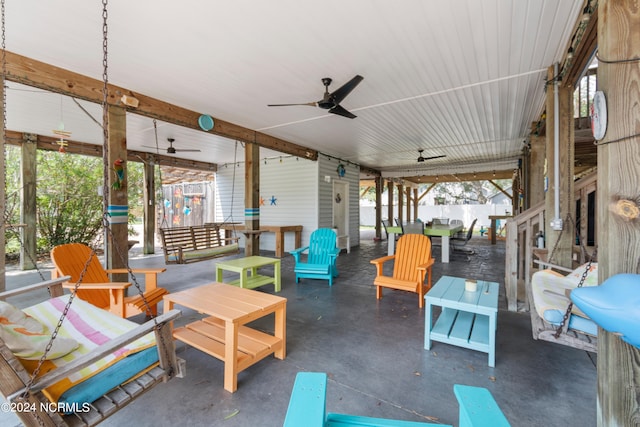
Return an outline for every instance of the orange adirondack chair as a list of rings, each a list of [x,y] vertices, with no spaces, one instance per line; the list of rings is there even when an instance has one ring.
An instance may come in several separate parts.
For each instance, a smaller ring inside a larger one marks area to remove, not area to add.
[[[419,234],[405,234],[398,240],[396,248],[396,254],[383,257],[369,261],[377,267],[377,275],[373,282],[376,287],[376,295],[377,299],[382,299],[382,288],[384,287],[414,292],[418,293],[419,303],[419,307],[422,308],[424,304],[424,295],[427,290],[431,288],[432,276],[432,267],[434,263],[431,253],[431,244],[430,240],[427,236]],[[386,276],[383,273],[383,264],[390,260],[394,260],[393,276]],[[424,279],[428,273],[427,288],[424,287]]]
[[[143,294],[149,306],[150,313],[148,313],[142,295],[125,296],[125,290],[132,284],[128,282],[111,282],[108,274],[128,273],[127,268],[122,268],[105,270],[97,257],[93,256],[85,272],[85,266],[91,255],[91,248],[81,243],[70,243],[54,247],[51,251],[51,258],[55,268],[52,272],[52,278],[68,275],[72,279],[64,287],[68,289],[73,289],[83,273],[82,279],[76,296],[96,306],[109,311],[124,318],[133,316],[142,313],[155,316],[157,312],[157,304],[162,301],[163,296],[169,292],[165,289],[157,286],[157,274],[165,271],[165,268],[145,269],[130,269],[134,273],[145,274],[145,290]]]

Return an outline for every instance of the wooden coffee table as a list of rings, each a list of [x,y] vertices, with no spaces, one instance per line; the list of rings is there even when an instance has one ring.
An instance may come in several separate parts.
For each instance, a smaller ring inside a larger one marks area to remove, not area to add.
[[[473,292],[465,291],[465,279],[443,275],[425,296],[425,343],[424,348],[430,350],[432,340],[488,353],[488,366],[495,367],[495,350],[498,304],[498,296],[499,284],[494,282],[477,281],[477,290]],[[442,311],[434,326],[432,318],[432,306],[442,306]]]
[[[262,292],[245,289],[222,283],[209,284],[170,294],[164,296],[164,313],[172,309],[175,304],[190,308],[209,316],[182,327],[174,328],[173,337],[224,362],[224,389],[232,393],[237,390],[237,374],[272,353],[276,358],[283,360],[286,354],[286,298],[280,297]],[[269,334],[244,326],[247,323],[275,312],[274,335]]]
[[[281,291],[281,271],[280,267],[281,263],[280,259],[258,256],[250,256],[216,263],[216,282],[223,282],[223,270],[231,271],[240,274],[240,278],[228,283],[234,285],[238,285],[242,288],[251,289],[269,284],[274,284],[275,293]],[[268,265],[274,265],[274,276],[259,275],[257,271],[259,267],[267,266]]]

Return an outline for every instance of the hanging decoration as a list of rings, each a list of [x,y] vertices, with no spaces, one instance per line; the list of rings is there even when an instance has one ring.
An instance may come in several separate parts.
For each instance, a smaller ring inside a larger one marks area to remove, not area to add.
[[[272,195],[271,199],[270,200],[270,205],[274,205],[275,207],[277,199],[276,197]]]
[[[265,199],[261,196],[259,200],[259,206],[264,206],[265,204]]]
[[[344,177],[346,172],[346,168],[345,168],[344,164],[340,163],[337,168],[336,170],[339,177]]]
[[[66,148],[68,145],[68,141],[65,139],[69,138],[72,132],[65,130],[63,118],[63,98],[61,95],[60,104],[60,122],[58,128],[52,131],[55,135],[59,136],[59,139],[53,143],[59,145],[58,152],[62,154],[66,153]]]
[[[125,177],[124,170],[124,161],[121,159],[116,159],[114,163],[113,169],[115,177],[114,181],[112,184],[112,188],[115,190],[125,190],[125,185],[124,181]]]

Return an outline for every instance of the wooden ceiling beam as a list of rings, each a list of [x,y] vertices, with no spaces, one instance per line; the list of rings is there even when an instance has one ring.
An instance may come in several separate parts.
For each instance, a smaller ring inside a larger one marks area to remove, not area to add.
[[[127,157],[127,161],[140,162],[153,162],[159,165],[209,172],[216,172],[218,168],[217,164],[184,159],[171,156],[131,150],[128,150]],[[65,154],[73,154],[97,157],[102,157],[102,146],[93,144],[84,143],[72,140],[66,140]],[[60,146],[58,143],[59,139],[54,137],[39,135],[35,135],[37,142],[37,148],[46,151],[59,151]],[[8,144],[19,146],[25,141],[24,133],[10,130],[6,130],[6,140]]]
[[[74,72],[6,51],[6,80],[100,104],[103,102],[103,82]],[[202,113],[189,110],[109,83],[108,88],[108,104],[113,105],[124,106],[130,112],[169,123],[204,132],[198,124],[198,119]],[[207,132],[231,139],[251,143],[256,143],[263,147],[310,160],[317,160],[318,151],[249,129],[214,117],[214,128]],[[138,104],[136,108],[125,105],[122,100],[123,96],[138,99]]]
[[[452,182],[458,182],[477,181],[501,179],[512,179],[514,172],[512,168],[507,170],[500,170],[483,172],[450,174],[428,175],[405,177],[402,179],[418,184]]]

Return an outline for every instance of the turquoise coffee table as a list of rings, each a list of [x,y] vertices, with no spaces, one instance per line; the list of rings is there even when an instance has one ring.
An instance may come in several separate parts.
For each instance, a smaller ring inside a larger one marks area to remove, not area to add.
[[[465,291],[465,279],[443,275],[425,296],[425,349],[430,350],[432,340],[488,353],[488,366],[495,367],[495,351],[499,284],[494,282],[477,281],[477,290],[473,292]],[[434,325],[432,318],[432,306],[442,306],[442,311]]]

